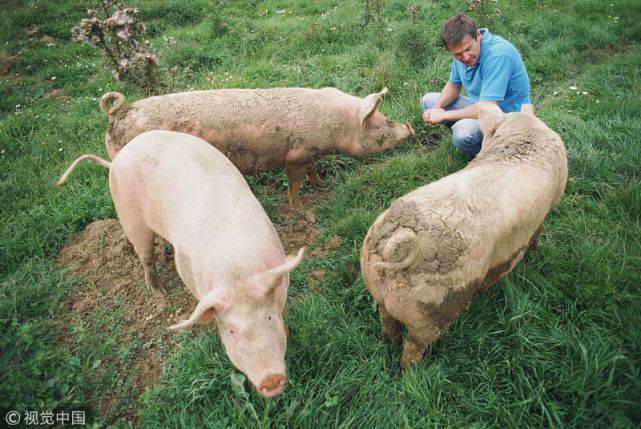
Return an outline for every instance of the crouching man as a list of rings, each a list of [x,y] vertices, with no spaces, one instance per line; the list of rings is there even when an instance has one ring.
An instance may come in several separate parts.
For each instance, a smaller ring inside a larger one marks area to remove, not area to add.
[[[440,93],[431,92],[424,95],[421,101],[424,122],[428,124],[442,124],[452,128],[452,141],[455,147],[471,159],[480,151],[483,137],[478,120],[478,103],[493,103],[498,105],[503,112],[519,112],[522,104],[530,104],[530,86],[527,72],[519,52],[512,44],[499,36],[494,35],[486,28],[478,29],[472,19],[465,15],[456,15],[447,20],[443,26],[442,39],[444,45],[454,57],[448,82]],[[463,87],[467,91],[467,97],[459,95]]]

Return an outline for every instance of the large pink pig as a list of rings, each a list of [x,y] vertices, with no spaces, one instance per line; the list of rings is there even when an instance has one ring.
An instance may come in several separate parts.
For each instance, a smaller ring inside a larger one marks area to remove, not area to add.
[[[155,292],[164,291],[156,270],[153,250],[154,236],[160,235],[174,246],[176,268],[181,278],[199,302],[189,318],[175,325],[169,329],[187,328],[195,323],[216,321],[223,344],[233,364],[247,376],[263,396],[272,397],[283,391],[286,380],[285,357],[287,339],[283,315],[289,282],[289,272],[301,262],[303,249],[294,257],[286,257],[277,233],[262,207],[252,193],[241,174],[224,155],[201,139],[187,134],[167,131],[149,131],[135,137],[110,163],[92,155],[85,155],[76,160],[59,180],[61,185],[81,159],[91,159],[110,169],[109,176],[110,191],[124,232],[132,244],[144,267],[146,285]]]
[[[192,134],[205,140],[223,152],[243,174],[285,166],[289,180],[288,199],[293,206],[300,206],[299,191],[301,181],[306,175],[313,184],[322,184],[317,172],[317,160],[325,154],[336,153],[358,156],[375,153],[395,147],[414,132],[409,124],[394,123],[376,110],[388,88],[361,99],[332,88],[315,89],[301,88],[274,88],[270,89],[231,89],[185,92],[152,97],[128,104],[122,94],[114,92],[104,94],[99,104],[110,120],[105,139],[108,153],[111,158],[132,139],[142,132],[155,129],[177,131]]]

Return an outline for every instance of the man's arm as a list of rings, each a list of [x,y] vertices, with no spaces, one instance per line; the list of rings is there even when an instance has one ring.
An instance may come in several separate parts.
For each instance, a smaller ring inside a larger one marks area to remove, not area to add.
[[[455,84],[449,81],[445,85],[438,99],[433,107],[435,109],[441,109],[446,107],[453,103],[458,97],[460,93],[462,86],[461,84]]]
[[[441,92],[439,97],[433,107],[424,111],[422,117],[424,121],[429,124],[434,124],[441,121],[434,121],[433,118],[434,115],[438,116],[443,110],[443,108],[448,106],[454,102],[459,96],[462,86],[461,84],[456,84],[448,81]]]
[[[425,111],[423,118],[426,123],[437,124],[444,121],[453,122],[463,119],[477,119],[479,114],[478,105],[480,103],[489,103],[498,105],[499,101],[487,100],[481,100],[462,109],[447,111],[440,109],[430,109]]]

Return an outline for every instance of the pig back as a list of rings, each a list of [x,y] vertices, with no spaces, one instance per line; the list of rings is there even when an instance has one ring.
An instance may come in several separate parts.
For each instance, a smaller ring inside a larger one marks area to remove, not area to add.
[[[542,173],[536,166],[488,163],[476,163],[460,171],[417,189],[399,198],[377,219],[368,232],[361,254],[361,262],[365,283],[375,298],[393,289],[414,288],[481,286],[487,275],[497,267],[503,267],[501,276],[506,274],[522,257],[549,210],[555,204],[557,182],[552,175]]]
[[[202,251],[211,256],[218,255],[225,260],[246,259],[249,253],[263,255],[284,254],[275,229],[238,170],[224,155],[199,138],[186,134],[164,131],[151,131],[140,135],[123,148],[113,162],[110,174],[110,184],[115,205],[134,205],[148,227],[178,248],[186,246],[197,252]]]
[[[341,135],[345,134],[356,98],[330,88],[320,90],[304,88],[275,88],[271,89],[230,89],[186,92],[153,97],[134,102],[120,119],[115,118],[106,138],[115,152],[139,133],[153,129],[177,131],[197,136],[216,147],[227,156],[242,173],[248,173],[265,170],[284,165],[287,153],[290,149],[303,148],[309,149],[310,154],[317,155],[333,151],[333,142]]]

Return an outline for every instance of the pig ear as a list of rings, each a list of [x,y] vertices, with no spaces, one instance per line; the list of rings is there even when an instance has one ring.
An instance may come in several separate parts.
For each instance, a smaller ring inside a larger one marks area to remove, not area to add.
[[[255,281],[264,287],[264,292],[267,293],[271,291],[282,282],[283,276],[287,274],[300,264],[302,260],[305,248],[303,247],[298,252],[296,256],[288,255],[285,263],[269,270],[256,276]]]
[[[505,118],[505,114],[496,104],[490,103],[478,103],[479,114],[478,118],[480,127],[484,137],[492,137],[498,127],[503,121]]]
[[[382,96],[388,92],[388,88],[386,87],[380,92],[371,94],[364,98],[361,103],[360,110],[360,117],[361,127],[364,127],[367,120],[377,109],[379,105],[382,100]]]
[[[534,116],[534,109],[532,104],[523,104],[521,107],[521,113],[525,113]]]
[[[189,319],[180,321],[180,322],[169,327],[170,330],[179,330],[189,328],[194,324],[207,322],[213,319],[216,311],[224,310],[229,305],[224,301],[222,300],[216,291],[211,291],[202,298],[191,315]]]

